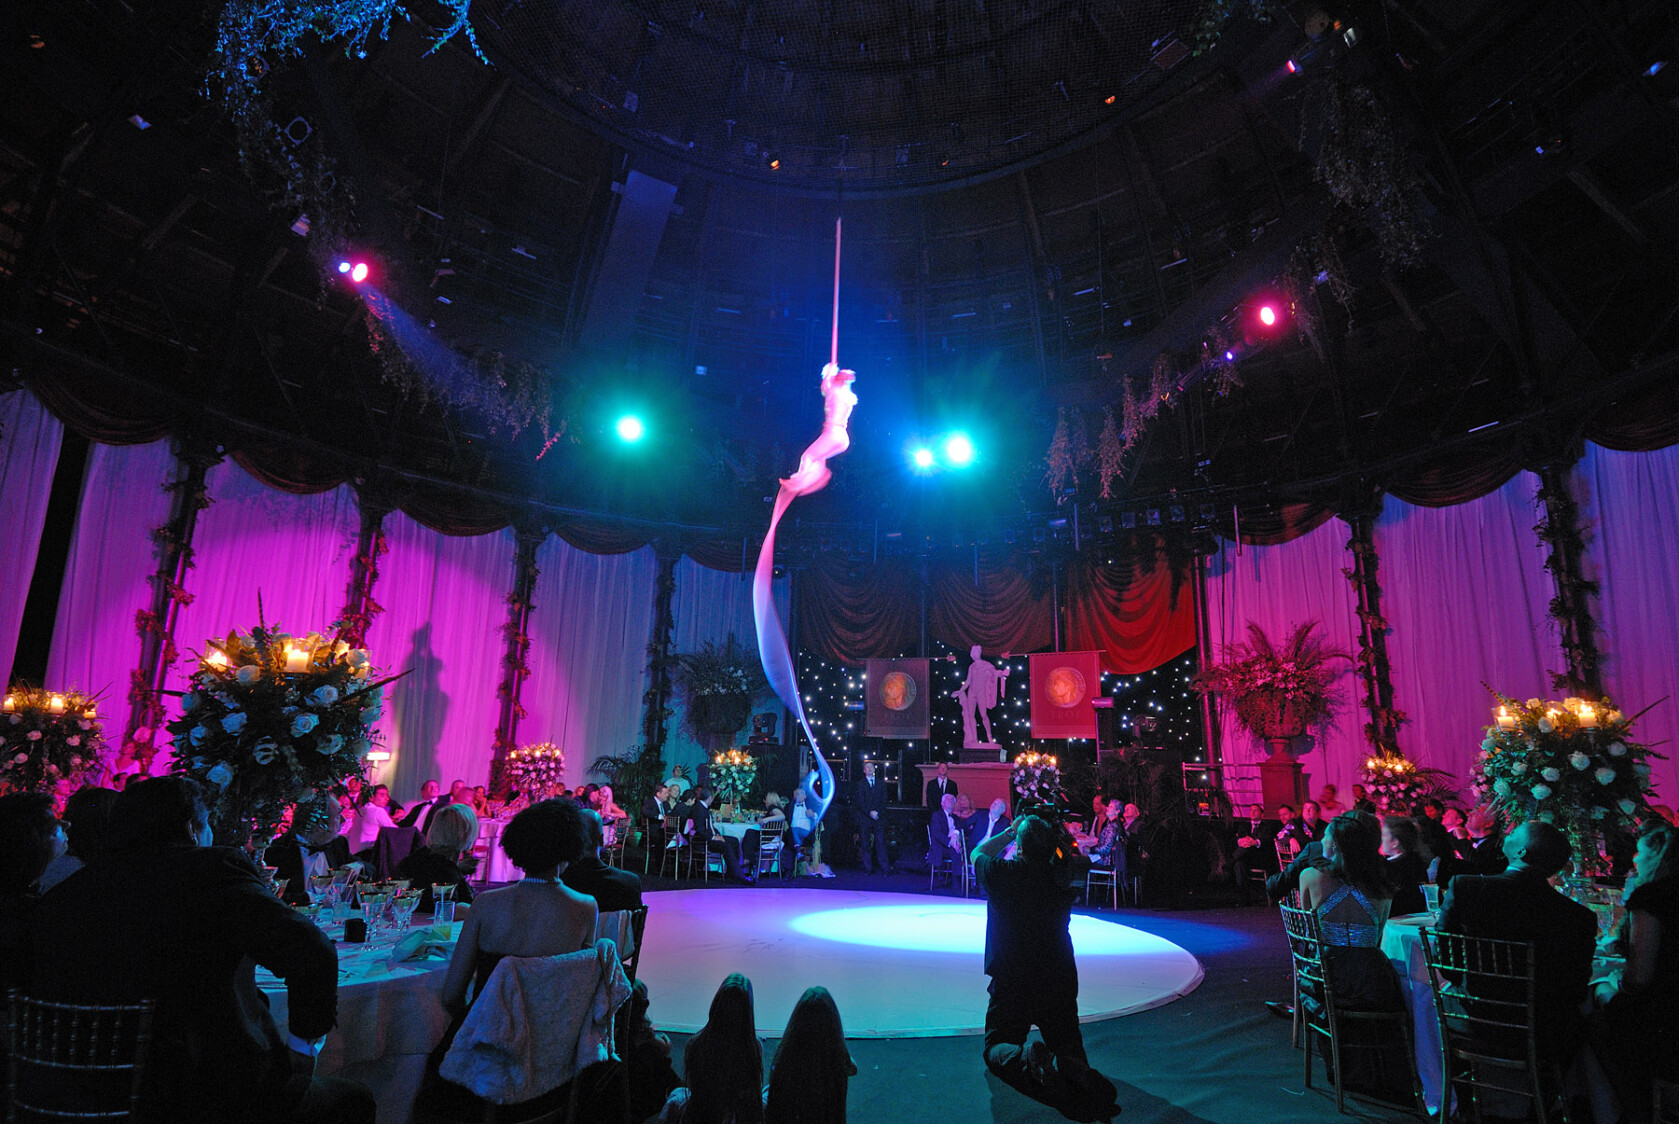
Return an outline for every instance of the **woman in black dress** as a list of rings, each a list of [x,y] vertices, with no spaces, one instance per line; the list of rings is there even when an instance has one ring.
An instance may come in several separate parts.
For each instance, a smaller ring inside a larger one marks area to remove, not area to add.
[[[1638,841],[1633,875],[1627,882],[1625,898],[1626,916],[1617,941],[1626,961],[1619,978],[1599,985],[1598,997],[1603,1006],[1594,1022],[1596,1054],[1613,1076],[1629,1122],[1649,1120],[1652,1080],[1679,1081],[1679,843],[1679,829],[1663,824],[1644,834]]]

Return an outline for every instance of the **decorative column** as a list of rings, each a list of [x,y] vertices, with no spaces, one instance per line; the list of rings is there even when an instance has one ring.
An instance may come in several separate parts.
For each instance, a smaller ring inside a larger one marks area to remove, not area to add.
[[[373,618],[384,610],[373,598],[379,571],[379,558],[389,550],[382,522],[392,508],[380,493],[370,487],[357,488],[356,495],[360,520],[356,552],[352,560],[345,604],[337,624],[337,638],[354,647],[365,647],[367,634]]]
[[[506,790],[504,771],[507,756],[517,745],[519,723],[526,713],[521,700],[523,683],[529,676],[528,656],[530,648],[529,621],[534,605],[534,594],[538,577],[537,552],[546,535],[545,529],[526,526],[517,530],[513,588],[507,599],[509,617],[502,627],[505,646],[503,660],[504,676],[496,692],[500,701],[490,774],[490,789],[499,795]]]
[[[673,656],[671,649],[674,622],[672,603],[676,586],[675,569],[682,552],[675,544],[662,539],[654,543],[658,564],[654,608],[654,618],[648,649],[648,686],[645,692],[642,738],[642,754],[649,757],[656,756],[661,759],[667,732],[666,725],[671,714]]]
[[[206,482],[208,470],[222,460],[222,450],[213,442],[188,435],[174,439],[173,450],[181,471],[180,477],[162,487],[173,495],[169,521],[152,531],[157,547],[158,566],[150,580],[152,591],[150,604],[136,613],[135,624],[140,643],[140,660],[131,674],[130,711],[124,732],[121,756],[136,761],[142,773],[149,773],[155,752],[154,739],[166,716],[160,691],[169,666],[179,657],[173,633],[180,608],[194,599],[185,589],[186,572],[194,566],[192,541],[198,514],[210,505]]]
[[[1208,609],[1207,568],[1208,553],[1199,548],[1194,551],[1191,563],[1198,659],[1198,670],[1212,665],[1217,658],[1212,650],[1212,639]],[[1198,695],[1208,764],[1218,769],[1214,775],[1222,780],[1222,747],[1214,697],[1209,691]]]
[[[1354,510],[1340,514],[1352,533],[1346,545],[1354,562],[1344,573],[1353,586],[1357,601],[1357,615],[1360,623],[1359,650],[1356,661],[1363,688],[1363,703],[1368,719],[1365,728],[1366,738],[1376,757],[1402,757],[1397,730],[1408,719],[1394,704],[1390,661],[1385,638],[1391,629],[1381,612],[1381,591],[1378,572],[1379,560],[1374,541],[1373,529],[1380,498],[1372,496]]]
[[[1544,567],[1551,575],[1554,593],[1549,612],[1558,627],[1566,671],[1552,674],[1553,687],[1568,694],[1598,700],[1603,694],[1600,654],[1596,642],[1597,628],[1590,601],[1598,590],[1598,584],[1585,578],[1583,565],[1584,541],[1580,526],[1578,506],[1568,489],[1568,473],[1576,457],[1566,456],[1547,460],[1535,471],[1541,481],[1538,496],[1544,506],[1544,515],[1534,531],[1549,549]]]

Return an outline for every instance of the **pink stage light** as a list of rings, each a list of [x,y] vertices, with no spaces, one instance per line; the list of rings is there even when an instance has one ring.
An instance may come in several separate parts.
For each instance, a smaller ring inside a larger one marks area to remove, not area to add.
[[[1259,315],[1260,322],[1268,327],[1274,326],[1278,318],[1277,313],[1273,306],[1268,304],[1260,306]]]
[[[351,262],[346,260],[338,263],[337,269],[340,274],[347,275],[353,283],[360,284],[366,280],[370,273],[369,265],[363,261]]]

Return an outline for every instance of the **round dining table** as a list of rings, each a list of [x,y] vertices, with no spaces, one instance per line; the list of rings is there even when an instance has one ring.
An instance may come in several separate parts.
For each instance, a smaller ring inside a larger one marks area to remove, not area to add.
[[[1413,1028],[1412,1040],[1417,1070],[1428,1111],[1432,1115],[1439,1115],[1443,1083],[1443,1048],[1422,935],[1423,930],[1435,924],[1434,913],[1426,912],[1389,918],[1382,930],[1381,948],[1393,965],[1399,980]]]

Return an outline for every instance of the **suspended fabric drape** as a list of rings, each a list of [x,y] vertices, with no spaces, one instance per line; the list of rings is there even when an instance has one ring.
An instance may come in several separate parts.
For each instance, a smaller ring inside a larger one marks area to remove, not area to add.
[[[49,683],[80,687],[100,694],[108,741],[120,742],[127,711],[132,672],[139,666],[140,644],[135,622],[136,613],[151,606],[152,581],[158,562],[154,530],[168,523],[173,499],[164,486],[179,474],[168,439],[147,444],[123,446],[91,444],[55,620],[47,673]]]
[[[716,571],[685,557],[677,561],[672,608],[673,617],[672,650],[679,655],[696,651],[707,641],[722,645],[732,633],[752,660],[757,658],[752,603],[751,574]],[[686,702],[679,691],[672,702],[673,713],[667,728],[664,757],[668,764],[683,764],[690,779],[695,775],[694,768],[705,756],[704,749],[686,723]],[[755,697],[752,712],[769,711],[776,715],[778,736],[785,733],[783,707],[768,688]],[[773,593],[777,611],[786,622],[789,603],[789,583],[785,577],[774,582]],[[745,728],[738,736],[742,742],[750,733]]]
[[[1679,623],[1679,568],[1674,565],[1675,544],[1679,544],[1679,445],[1648,453],[1615,452],[1589,443],[1573,477],[1586,530],[1588,576],[1601,585],[1596,602],[1607,694],[1628,715],[1651,707],[1635,724],[1636,737],[1669,758],[1651,763],[1659,798],[1670,805],[1679,804]]]
[[[0,525],[8,529],[7,565],[13,577],[0,588],[0,675],[9,683],[25,604],[35,564],[63,435],[63,427],[28,391],[16,391],[0,397]]]
[[[1321,622],[1320,634],[1333,646],[1356,653],[1356,605],[1352,587],[1341,571],[1352,563],[1345,546],[1349,536],[1346,524],[1336,518],[1301,536],[1276,545],[1238,547],[1228,541],[1208,562],[1208,623],[1215,654],[1221,655],[1227,644],[1246,640],[1248,621],[1260,623],[1274,643],[1280,643],[1296,625],[1312,619]],[[1315,794],[1324,782],[1335,784],[1344,794],[1356,780],[1366,754],[1359,686],[1350,662],[1340,664],[1348,670],[1337,682],[1340,699],[1329,730],[1318,732],[1311,750],[1301,759],[1311,791]],[[1259,797],[1257,762],[1266,756],[1267,749],[1236,723],[1233,708],[1220,702],[1220,741],[1224,761],[1234,766],[1226,777],[1236,803],[1255,802]]]
[[[1413,761],[1453,772],[1468,800],[1468,782],[1495,704],[1484,683],[1517,698],[1550,697],[1548,670],[1562,666],[1556,636],[1547,615],[1551,592],[1543,545],[1535,534],[1537,477],[1524,472],[1484,497],[1452,507],[1416,507],[1388,496],[1375,529],[1383,612],[1392,629],[1387,638],[1396,706],[1410,717],[1399,733],[1400,746]]]
[[[599,757],[618,754],[639,744],[658,564],[651,546],[625,553],[597,555],[580,550],[553,536],[537,550],[539,573],[529,627],[531,675],[524,685],[523,704],[527,712],[519,726],[520,743],[550,741],[564,749],[566,782],[571,785],[600,778],[585,776],[589,765]]]
[[[497,688],[501,680],[507,603],[514,576],[515,536],[508,530],[476,537],[453,537],[425,528],[403,513],[390,513],[384,521],[388,551],[381,559],[373,598],[385,610],[373,618],[366,641],[374,664],[389,673],[410,672],[389,688],[380,728],[394,757],[376,776],[391,787],[399,802],[413,799],[425,778],[438,778],[446,788],[456,778],[475,785],[487,783],[499,710]],[[348,558],[338,570],[348,580]]]

